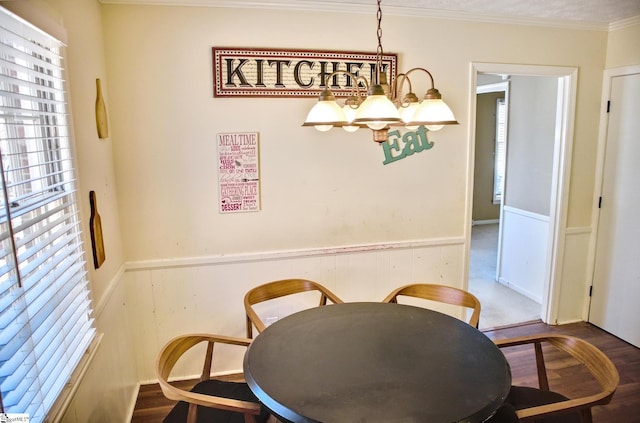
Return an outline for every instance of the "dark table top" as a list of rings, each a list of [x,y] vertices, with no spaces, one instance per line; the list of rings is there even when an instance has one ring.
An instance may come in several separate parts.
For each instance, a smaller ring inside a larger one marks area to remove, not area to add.
[[[400,423],[417,422],[423,423],[480,422],[486,419],[501,405],[509,391],[511,380],[510,368],[504,356],[489,338],[463,321],[431,310],[405,305],[381,303],[345,303],[314,308],[297,313],[277,321],[255,338],[245,354],[244,371],[247,383],[262,403],[283,420],[293,422],[351,423],[362,422]]]

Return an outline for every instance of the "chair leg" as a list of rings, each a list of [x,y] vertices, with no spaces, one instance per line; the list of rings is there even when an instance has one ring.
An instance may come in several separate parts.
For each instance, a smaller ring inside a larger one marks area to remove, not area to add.
[[[592,423],[592,415],[591,408],[581,409],[581,419],[582,423]]]
[[[196,423],[197,417],[197,405],[190,402],[189,406],[186,423]]]
[[[248,315],[246,317],[246,321],[247,337],[248,339],[252,339],[253,338],[252,333],[252,326],[253,324]]]
[[[536,359],[536,364],[539,384],[539,388],[544,391],[549,391],[549,386],[544,358],[541,342],[537,342],[534,344]]]

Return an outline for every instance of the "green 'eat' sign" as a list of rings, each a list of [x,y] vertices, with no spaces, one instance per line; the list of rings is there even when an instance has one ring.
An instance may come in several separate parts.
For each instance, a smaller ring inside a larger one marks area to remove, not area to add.
[[[399,130],[389,131],[387,141],[381,144],[385,155],[384,165],[394,162],[421,151],[431,149],[435,143],[429,141],[427,137],[428,129],[424,126],[420,126],[415,132],[407,132],[401,135]]]

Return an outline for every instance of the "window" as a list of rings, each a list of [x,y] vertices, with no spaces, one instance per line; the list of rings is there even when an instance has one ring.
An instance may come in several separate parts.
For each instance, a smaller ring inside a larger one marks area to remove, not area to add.
[[[495,137],[494,168],[494,177],[493,200],[493,204],[499,204],[502,200],[506,162],[506,118],[507,112],[504,98],[498,98],[496,104],[496,133]]]
[[[0,387],[2,411],[8,413],[28,413],[32,423],[43,421],[80,362],[95,336],[89,294],[81,232],[75,196],[74,173],[67,118],[68,114],[61,53],[63,44],[0,7],[0,185],[2,189],[0,196]]]

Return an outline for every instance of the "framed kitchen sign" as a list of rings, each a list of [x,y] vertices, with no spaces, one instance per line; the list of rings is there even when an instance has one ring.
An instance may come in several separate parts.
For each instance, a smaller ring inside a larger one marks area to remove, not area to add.
[[[261,206],[260,200],[259,157],[259,134],[255,132],[247,132],[245,133],[223,133],[217,134],[217,138],[219,198],[219,213],[225,213],[259,211]]]
[[[330,82],[325,80],[335,70],[346,70],[369,81],[375,80],[376,52],[360,52],[270,49],[226,47],[213,47],[213,77],[214,97],[299,97],[318,96],[328,82],[333,94],[337,96],[349,96],[355,87],[356,81],[346,74],[335,75]],[[383,69],[387,74],[389,81],[394,80],[397,74],[397,54],[385,53],[382,58]],[[364,85],[360,81],[360,88],[365,89]]]

